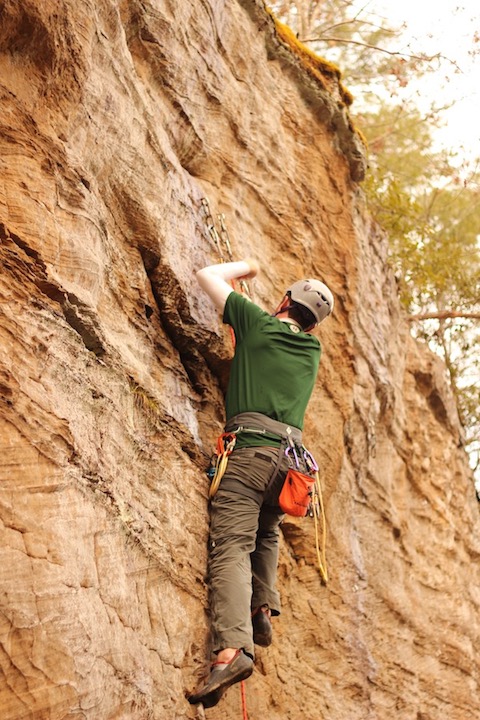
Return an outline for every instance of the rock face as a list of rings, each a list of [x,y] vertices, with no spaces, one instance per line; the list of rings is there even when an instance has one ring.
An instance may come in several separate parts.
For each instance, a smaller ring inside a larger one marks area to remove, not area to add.
[[[0,715],[3,720],[170,720],[203,716],[184,699],[205,673],[209,647],[206,582],[207,480],[204,470],[223,420],[222,400],[231,352],[230,341],[211,304],[200,295],[193,272],[219,258],[205,224],[201,200],[207,195],[213,212],[224,212],[235,257],[256,256],[264,268],[252,287],[258,304],[274,307],[287,283],[307,274],[324,277],[336,295],[336,315],[320,329],[323,354],[318,384],[308,412],[306,438],[321,467],[328,526],[329,584],[321,585],[310,520],[284,522],[279,578],[284,611],[275,624],[274,646],[259,650],[254,674],[246,685],[249,720],[473,720],[479,717],[479,514],[454,404],[440,362],[410,338],[386,261],[386,244],[366,217],[358,184],[366,168],[362,148],[331,80],[322,88],[282,43],[261,0],[63,0],[0,0],[0,166],[0,230],[1,656]],[[210,720],[242,717],[240,690],[236,686],[205,716]]]

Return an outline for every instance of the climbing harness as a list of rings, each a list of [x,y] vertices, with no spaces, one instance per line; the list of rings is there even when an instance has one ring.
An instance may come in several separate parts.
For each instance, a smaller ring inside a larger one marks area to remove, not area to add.
[[[287,446],[285,450],[285,455],[288,459],[291,452],[294,457],[295,467],[296,465],[297,470],[300,466],[295,444],[291,436],[292,432],[290,427],[286,427],[287,441]]]
[[[328,572],[326,560],[326,519],[318,466],[310,452],[302,446],[303,453],[307,466],[310,464],[312,474],[305,474],[294,468],[288,469],[279,498],[279,504],[282,510],[287,514],[298,517],[308,516],[314,519],[316,556],[321,576],[326,585],[328,581]],[[237,433],[226,433],[221,434],[217,441],[216,458],[212,465],[212,470],[209,474],[211,478],[209,497],[213,498],[217,491],[228,464],[228,458],[236,445]],[[258,432],[258,430],[242,428],[242,431]],[[277,474],[277,469],[272,476],[272,481]],[[288,447],[284,453],[289,456]],[[299,458],[295,449],[295,457]]]
[[[320,573],[325,585],[329,579],[326,560],[326,521],[318,465],[313,456],[303,445],[301,432],[297,429],[258,413],[252,412],[237,415],[230,419],[224,432],[218,438],[215,453],[208,473],[211,481],[208,497],[213,498],[217,491],[228,464],[228,458],[235,446],[239,433],[251,433],[268,435],[280,440],[280,445],[277,463],[265,491],[266,495],[275,482],[284,457],[288,458],[290,464],[278,499],[279,505],[286,514],[298,517],[308,517],[314,518],[316,555]]]
[[[223,433],[218,437],[215,452],[210,461],[210,466],[207,470],[207,474],[211,481],[209,492],[209,497],[213,498],[217,491],[227,467],[229,455],[232,453],[235,446],[238,434],[242,432],[247,433],[264,434],[266,431],[260,428],[248,428],[240,425],[234,429]]]

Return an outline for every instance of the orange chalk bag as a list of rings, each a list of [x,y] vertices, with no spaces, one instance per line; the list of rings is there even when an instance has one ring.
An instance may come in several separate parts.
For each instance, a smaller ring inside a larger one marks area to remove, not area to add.
[[[311,503],[315,478],[291,467],[287,473],[282,489],[279,496],[279,505],[283,512],[289,515],[299,517],[304,517],[308,514]]]
[[[287,440],[288,446],[285,453],[292,461],[285,478],[279,497],[279,505],[285,514],[295,517],[304,517],[308,515],[314,519],[315,531],[315,544],[318,564],[322,580],[326,584],[328,580],[328,575],[326,559],[326,520],[319,474],[319,468],[313,456],[305,447],[297,448],[288,435]],[[300,470],[299,455],[296,450],[300,450],[304,460],[304,465],[307,472]]]

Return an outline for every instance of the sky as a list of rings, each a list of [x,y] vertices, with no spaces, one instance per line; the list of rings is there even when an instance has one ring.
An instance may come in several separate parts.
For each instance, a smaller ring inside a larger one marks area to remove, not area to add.
[[[457,151],[461,159],[480,158],[480,1],[472,0],[355,0],[355,7],[384,18],[388,25],[399,26],[405,23],[407,27],[397,49],[411,54],[426,53],[432,55],[439,52],[458,66],[457,73],[451,62],[444,61],[441,68],[433,74],[428,74],[420,82],[421,96],[455,104],[444,113],[445,127],[434,131],[433,136],[439,147]],[[475,48],[479,54],[473,59],[468,52]],[[478,39],[475,44],[475,34]]]

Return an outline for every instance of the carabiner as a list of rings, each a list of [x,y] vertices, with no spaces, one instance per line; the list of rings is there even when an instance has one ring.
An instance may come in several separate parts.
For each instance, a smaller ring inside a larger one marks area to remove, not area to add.
[[[289,453],[292,452],[295,461],[295,465],[298,470],[299,466],[299,460],[295,446],[291,445],[293,446],[288,446],[285,451],[285,455],[288,459]]]
[[[303,448],[304,452],[303,451],[303,456],[305,460],[305,462],[310,472],[316,472],[320,469],[319,468],[312,454],[305,448]]]

